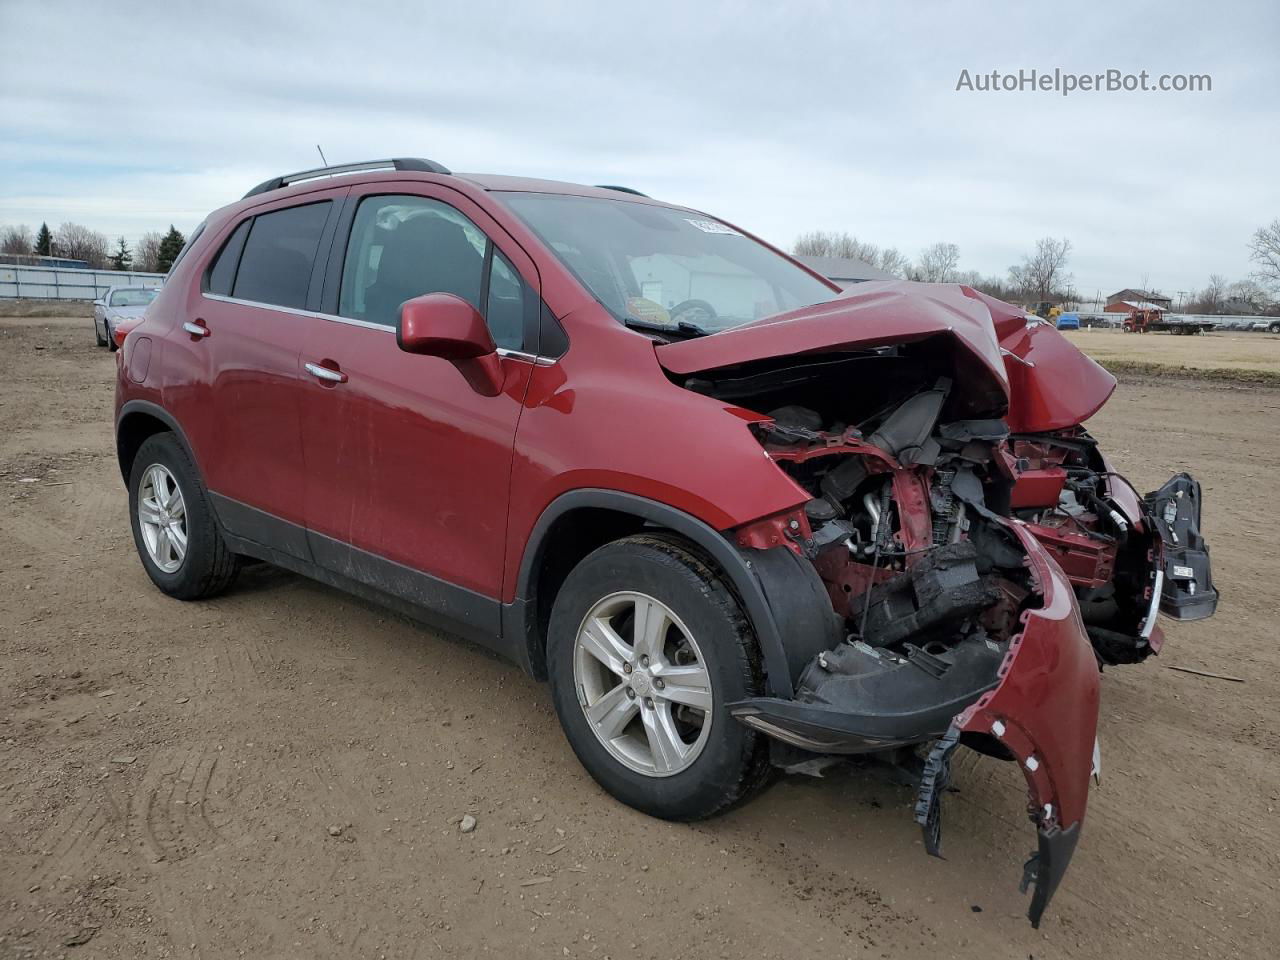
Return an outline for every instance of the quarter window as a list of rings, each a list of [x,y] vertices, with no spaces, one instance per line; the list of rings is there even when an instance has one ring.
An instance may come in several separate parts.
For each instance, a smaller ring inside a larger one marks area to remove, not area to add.
[[[246,220],[237,227],[218,255],[209,271],[207,289],[209,293],[225,296],[231,295],[240,258],[252,220]]]
[[[313,268],[321,236],[330,208],[330,201],[266,212],[253,219],[234,280],[232,296],[239,299],[300,309],[305,306]]]
[[[523,344],[525,297],[524,285],[517,271],[503,255],[495,249],[492,255],[487,299],[486,318],[491,334],[497,346],[512,349],[520,349]]]

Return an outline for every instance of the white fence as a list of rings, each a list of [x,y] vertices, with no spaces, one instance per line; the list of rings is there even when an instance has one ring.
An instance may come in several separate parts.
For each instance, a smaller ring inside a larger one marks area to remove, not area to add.
[[[111,286],[159,286],[164,282],[166,274],[122,271],[107,271],[53,268],[0,264],[0,299],[15,299],[94,300],[104,295]]]

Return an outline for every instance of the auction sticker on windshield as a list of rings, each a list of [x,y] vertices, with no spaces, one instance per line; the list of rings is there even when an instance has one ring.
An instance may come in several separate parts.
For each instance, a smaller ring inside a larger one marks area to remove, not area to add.
[[[702,219],[685,218],[687,222],[705,233],[741,236],[739,232],[719,222]]]

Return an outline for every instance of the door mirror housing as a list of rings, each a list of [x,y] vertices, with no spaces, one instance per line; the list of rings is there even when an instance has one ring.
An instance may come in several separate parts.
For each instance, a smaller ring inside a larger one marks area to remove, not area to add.
[[[439,357],[453,363],[472,387],[484,396],[496,396],[501,392],[503,373],[497,349],[483,317],[471,303],[453,294],[438,292],[421,295],[407,301],[401,306],[397,340],[399,347],[406,352]]]
[[[93,305],[98,306],[105,306],[106,304],[105,299],[101,298],[93,300]]]

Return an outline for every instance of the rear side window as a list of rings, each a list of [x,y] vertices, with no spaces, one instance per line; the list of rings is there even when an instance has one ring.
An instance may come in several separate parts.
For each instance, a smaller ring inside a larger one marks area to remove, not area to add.
[[[224,296],[231,295],[240,258],[252,221],[247,219],[237,227],[218,255],[209,271],[206,288],[207,292]]]
[[[234,279],[232,296],[238,299],[299,309],[304,308],[321,235],[332,203],[325,201],[258,215],[252,222]]]

